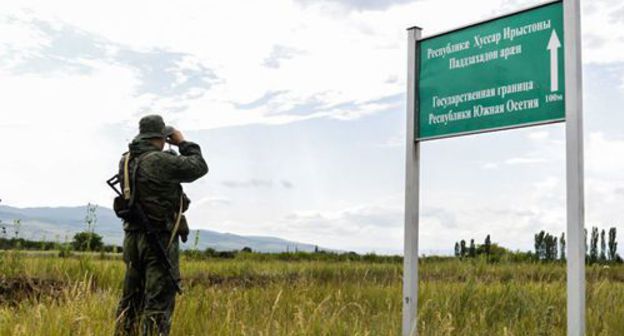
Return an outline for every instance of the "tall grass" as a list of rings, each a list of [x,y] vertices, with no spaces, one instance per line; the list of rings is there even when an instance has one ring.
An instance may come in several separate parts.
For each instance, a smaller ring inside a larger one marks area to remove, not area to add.
[[[186,291],[177,300],[172,335],[400,335],[402,263],[300,261],[290,262],[271,260],[197,260],[185,259],[181,262]],[[419,318],[419,335],[565,335],[565,266],[561,264],[504,264],[490,265],[482,262],[424,261],[420,267]],[[23,255],[11,252],[0,255],[0,277],[24,279],[53,279],[64,283],[62,293],[12,302],[0,302],[0,335],[112,335],[114,312],[118,298],[124,269],[121,260],[84,256],[69,258]],[[588,335],[624,335],[624,268],[619,266],[610,268],[588,267]]]

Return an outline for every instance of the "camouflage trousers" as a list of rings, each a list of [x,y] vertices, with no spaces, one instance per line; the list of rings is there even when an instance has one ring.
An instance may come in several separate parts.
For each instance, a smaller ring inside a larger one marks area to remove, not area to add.
[[[123,285],[123,293],[117,311],[116,318],[115,335],[121,336],[148,335],[168,335],[171,327],[171,318],[174,311],[176,290],[167,271],[148,242],[146,234],[141,231],[126,231],[123,246],[123,256],[126,267],[126,272]],[[168,253],[176,278],[179,278],[179,250],[178,239],[174,239]],[[162,233],[160,237],[162,244],[166,247],[169,242],[170,233]]]

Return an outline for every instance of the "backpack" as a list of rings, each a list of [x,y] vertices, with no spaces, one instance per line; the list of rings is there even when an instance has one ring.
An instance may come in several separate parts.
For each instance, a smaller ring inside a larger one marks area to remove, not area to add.
[[[144,157],[153,152],[144,153],[137,158],[132,171],[132,177],[130,180],[130,174],[129,163],[131,159],[129,152],[124,155],[123,171],[117,174],[107,181],[107,183],[117,194],[113,202],[113,209],[117,217],[129,222],[132,217],[132,209],[135,199],[135,193],[131,192],[135,189],[136,176],[139,164]],[[123,192],[117,189],[116,185],[121,183],[123,181]],[[123,180],[120,179],[120,174],[123,174]]]

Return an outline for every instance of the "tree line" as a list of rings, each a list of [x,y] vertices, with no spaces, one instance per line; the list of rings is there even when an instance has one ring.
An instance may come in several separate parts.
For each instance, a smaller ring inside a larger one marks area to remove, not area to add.
[[[585,240],[586,261],[591,264],[621,263],[622,259],[617,252],[618,243],[617,240],[617,230],[614,226],[608,230],[608,237],[606,230],[592,227],[589,236],[587,228],[584,230]],[[566,243],[565,234],[562,232],[559,238],[544,231],[540,231],[534,238],[535,255],[538,260],[549,261],[566,261]]]
[[[495,243],[492,243],[491,236],[487,235],[483,244],[476,244],[474,239],[470,239],[468,244],[465,239],[455,243],[454,252],[455,257],[462,258],[474,258],[484,256],[489,261],[498,261],[503,255],[511,253],[511,252]]]
[[[462,258],[473,258],[484,256],[489,261],[496,261],[505,256],[510,260],[524,261],[529,260],[548,262],[561,261],[566,261],[566,237],[564,232],[559,236],[553,235],[543,230],[534,235],[534,251],[524,252],[513,252],[498,245],[492,243],[490,235],[487,235],[483,244],[476,244],[474,239],[470,239],[468,244],[465,239],[455,243],[454,250],[455,257]],[[622,263],[623,261],[617,251],[618,244],[617,239],[617,230],[614,226],[607,231],[593,226],[589,235],[587,229],[585,229],[585,240],[586,262],[592,264]]]

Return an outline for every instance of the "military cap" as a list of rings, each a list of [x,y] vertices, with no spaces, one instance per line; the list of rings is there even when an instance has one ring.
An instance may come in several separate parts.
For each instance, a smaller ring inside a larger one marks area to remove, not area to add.
[[[165,125],[163,118],[159,115],[147,115],[140,119],[139,124],[139,134],[136,139],[164,138],[168,137],[173,133],[174,129],[173,127]]]

